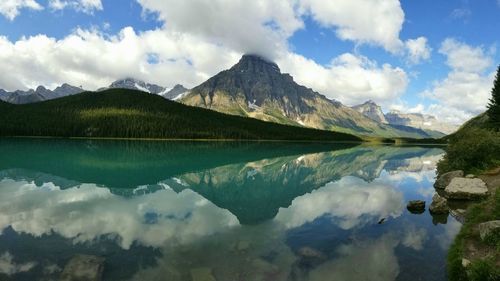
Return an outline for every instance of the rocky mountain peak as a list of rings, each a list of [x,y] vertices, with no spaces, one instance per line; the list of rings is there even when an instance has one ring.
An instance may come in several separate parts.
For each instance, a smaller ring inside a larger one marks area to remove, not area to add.
[[[279,74],[281,73],[280,69],[277,64],[261,56],[257,55],[249,54],[244,54],[238,63],[231,68],[231,70],[238,70],[243,72],[256,73],[275,73]]]
[[[154,94],[159,94],[165,91],[165,88],[154,84],[147,83],[143,81],[133,78],[128,77],[126,78],[115,81],[108,87],[107,88],[118,88],[127,89],[138,90]],[[102,88],[104,89],[99,89],[101,90],[106,89],[106,88]]]
[[[176,100],[182,97],[185,93],[189,91],[190,90],[184,87],[184,86],[180,84],[176,84],[173,88],[167,91],[163,94],[161,95],[164,97],[171,100]]]
[[[187,91],[188,89],[184,87],[184,86],[180,84],[176,84],[172,89],[172,90],[179,91]]]
[[[382,123],[388,123],[383,112],[382,111],[381,107],[372,100],[369,100],[364,103],[353,107],[351,107],[355,110],[361,113],[367,117],[377,122]]]

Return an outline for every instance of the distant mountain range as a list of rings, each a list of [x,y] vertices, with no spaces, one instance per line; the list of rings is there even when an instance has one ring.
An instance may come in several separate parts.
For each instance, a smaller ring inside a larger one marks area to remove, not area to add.
[[[441,122],[434,116],[417,113],[404,113],[394,110],[384,114],[380,106],[370,100],[362,104],[353,107],[351,107],[374,121],[386,124],[406,126],[417,128],[431,132],[433,131],[444,134],[450,134],[457,130],[459,126],[452,125],[447,123]]]
[[[348,107],[337,101],[329,99],[307,87],[297,84],[289,74],[281,73],[280,68],[274,63],[256,55],[244,55],[236,65],[219,73],[198,86],[190,90],[180,85],[169,88],[131,78],[120,79],[97,91],[103,91],[109,89],[124,89],[137,90],[153,94],[188,105],[205,108],[228,114],[254,118],[281,124],[335,131],[358,135],[382,137],[437,138],[454,131],[455,127],[438,121],[435,117],[418,114],[408,114],[396,112],[383,113],[381,107],[372,101],[353,107]],[[0,89],[0,100],[16,104],[24,104],[38,102],[76,94],[86,91],[79,87],[64,84],[52,91],[40,86],[35,90],[8,92]]]
[[[32,89],[25,91],[18,90],[13,92],[8,92],[0,88],[0,100],[15,104],[25,104],[39,102],[77,94],[88,91],[80,87],[76,87],[68,84],[64,84],[53,90],[49,90],[42,86],[40,86],[35,90]],[[131,78],[126,78],[115,81],[108,86],[99,89],[96,91],[103,91],[109,89],[124,89],[137,90],[153,94],[156,94],[172,100],[179,97],[188,90],[181,85],[177,85],[170,89],[154,84],[147,83],[143,81]]]
[[[0,89],[0,100],[15,104],[24,104],[37,102],[68,96],[80,93],[86,91],[81,88],[69,85],[70,84],[64,84],[53,90],[49,90],[42,86],[38,86],[36,90],[31,89],[27,91],[23,91],[19,90],[12,92],[8,92],[4,90]]]

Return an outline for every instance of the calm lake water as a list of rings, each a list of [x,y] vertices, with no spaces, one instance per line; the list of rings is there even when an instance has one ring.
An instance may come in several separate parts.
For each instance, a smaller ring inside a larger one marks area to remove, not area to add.
[[[0,280],[57,280],[71,258],[81,253],[105,258],[103,280],[446,280],[445,263],[447,250],[461,224],[452,217],[431,217],[428,212],[413,214],[406,210],[407,200],[422,199],[431,202],[436,163],[444,153],[441,149],[426,147],[362,146],[323,144],[266,143],[101,141],[0,139]]]

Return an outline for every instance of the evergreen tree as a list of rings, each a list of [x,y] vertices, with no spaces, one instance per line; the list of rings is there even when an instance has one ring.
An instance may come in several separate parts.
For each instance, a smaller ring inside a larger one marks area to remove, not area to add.
[[[492,96],[489,103],[488,108],[487,114],[488,114],[490,124],[495,128],[500,129],[500,65],[499,65],[494,83],[494,85],[492,91]]]

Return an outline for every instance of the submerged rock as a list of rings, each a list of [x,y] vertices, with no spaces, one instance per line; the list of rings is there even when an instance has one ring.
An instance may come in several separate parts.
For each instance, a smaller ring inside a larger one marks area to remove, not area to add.
[[[491,236],[495,234],[500,234],[500,220],[496,220],[494,221],[490,221],[482,223],[478,225],[479,231],[480,236],[483,241],[487,239]]]
[[[102,273],[104,268],[104,263],[105,259],[101,257],[94,256],[88,255],[76,255],[67,263],[60,277],[61,281],[100,281],[102,277]]]
[[[435,194],[432,199],[432,202],[430,206],[429,207],[429,212],[432,214],[447,214],[449,213],[449,209],[447,203],[447,199],[440,196],[441,195]]]
[[[489,194],[489,192],[485,182],[477,177],[473,179],[457,177],[451,180],[450,184],[446,187],[445,192],[445,196],[449,199],[468,200],[481,199],[487,197]]]
[[[203,267],[201,268],[197,268],[193,269],[190,271],[191,275],[193,281],[216,281],[216,280],[212,273],[212,269],[207,267]]]
[[[409,201],[407,205],[407,209],[412,213],[414,213],[419,214],[424,212],[425,210],[425,201],[419,200],[411,200],[413,201]]]
[[[298,253],[301,257],[306,258],[314,258],[323,260],[326,259],[326,255],[325,255],[319,251],[310,247],[308,247],[307,246],[299,249]]]
[[[462,177],[464,176],[464,172],[460,170],[456,170],[458,171],[453,171],[446,173],[442,175],[435,181],[434,186],[437,189],[445,189],[450,183],[452,179],[458,177]]]

